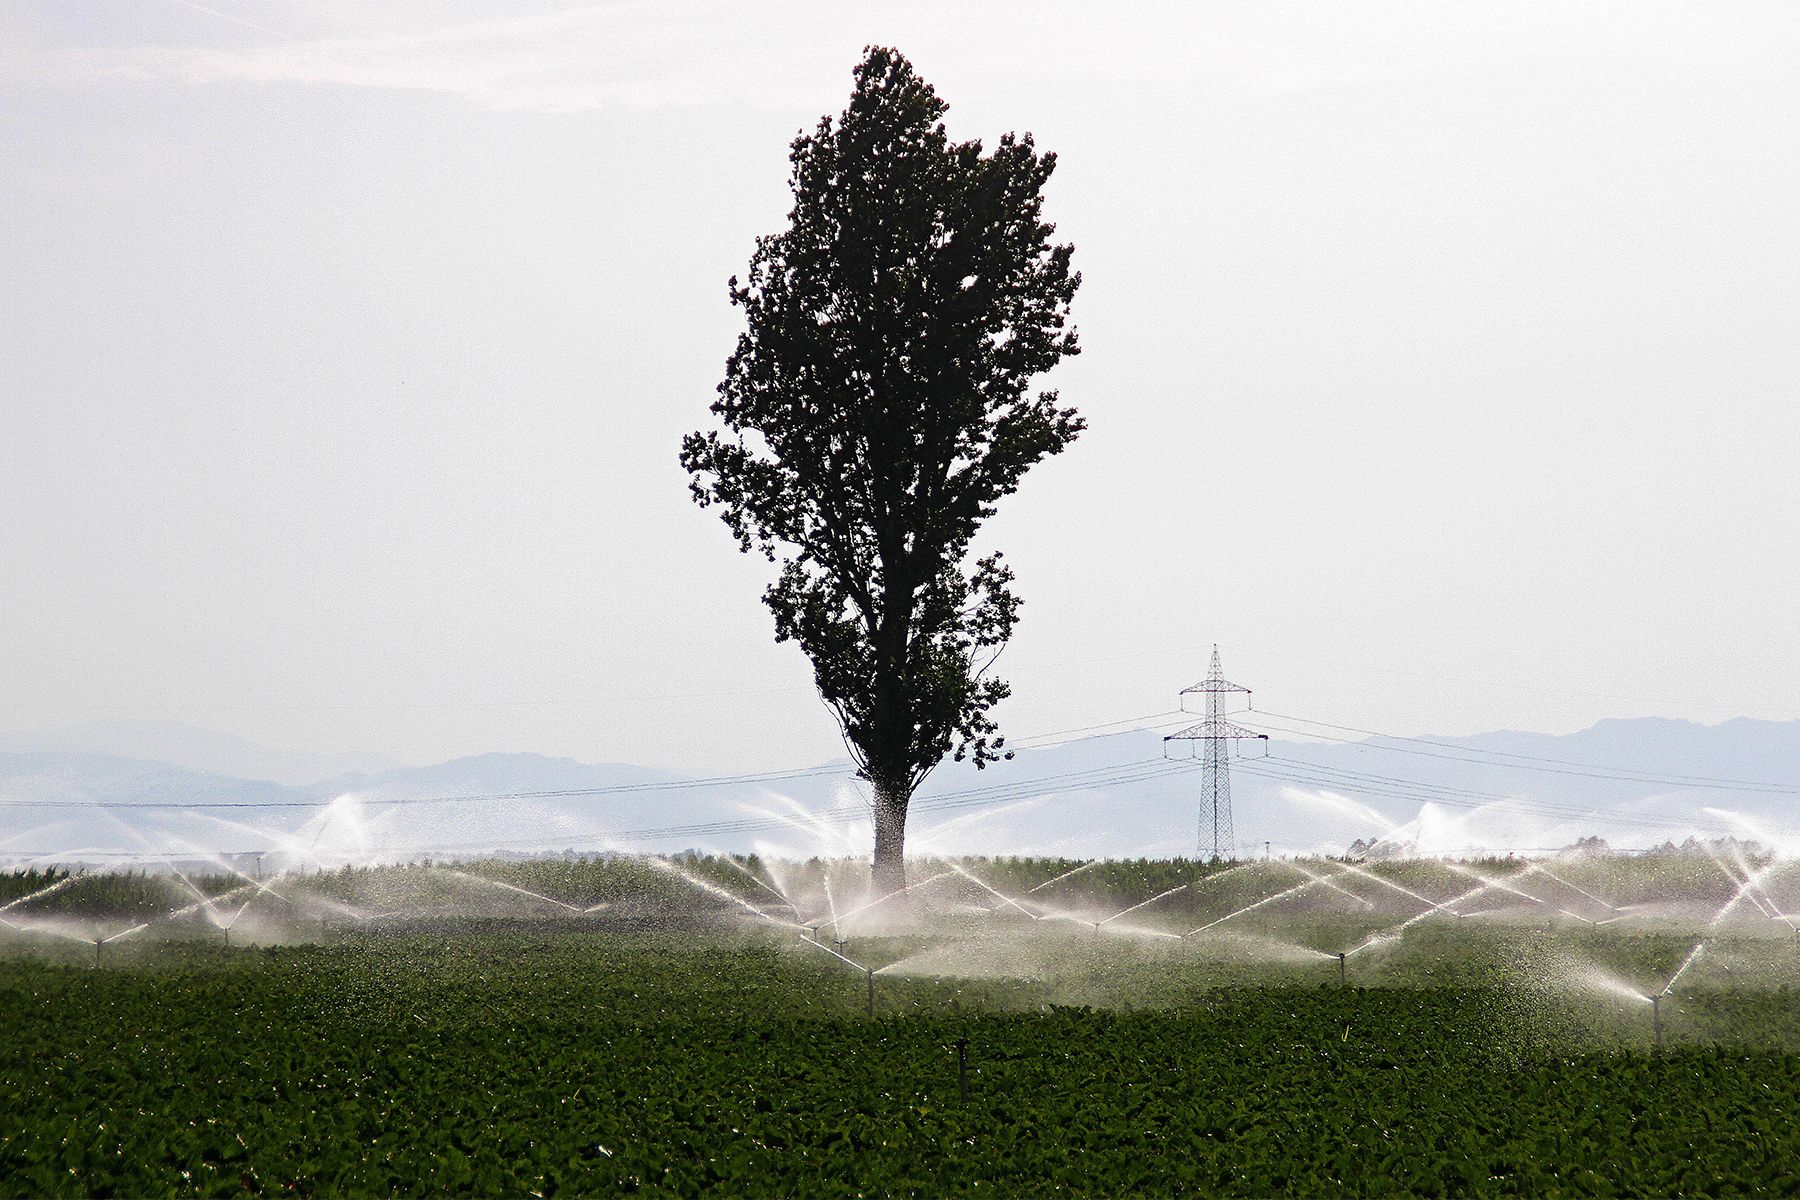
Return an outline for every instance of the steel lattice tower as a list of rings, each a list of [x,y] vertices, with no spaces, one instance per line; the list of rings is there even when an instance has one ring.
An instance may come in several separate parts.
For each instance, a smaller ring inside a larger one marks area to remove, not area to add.
[[[1235,840],[1231,802],[1229,765],[1231,741],[1250,739],[1268,740],[1268,736],[1246,729],[1227,720],[1224,711],[1224,696],[1235,692],[1248,696],[1251,690],[1223,679],[1219,651],[1214,645],[1207,679],[1181,691],[1184,712],[1188,694],[1206,695],[1206,720],[1164,738],[1166,755],[1169,741],[1204,742],[1201,796],[1199,815],[1199,852],[1215,861],[1235,859]]]

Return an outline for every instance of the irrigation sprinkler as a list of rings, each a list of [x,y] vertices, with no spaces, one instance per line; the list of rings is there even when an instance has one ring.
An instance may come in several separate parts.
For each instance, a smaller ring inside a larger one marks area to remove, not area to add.
[[[1663,1022],[1660,1007],[1660,1001],[1663,995],[1659,994],[1651,997],[1651,1001],[1653,1013],[1653,1025],[1655,1049],[1659,1052],[1663,1050],[1664,1036]]]
[[[97,969],[101,964],[101,960],[104,943],[104,939],[96,939],[93,944],[94,946],[94,964]]]
[[[967,1074],[967,1053],[968,1041],[967,1037],[958,1037],[954,1044],[957,1057],[959,1103],[966,1106],[968,1099]]]
[[[816,934],[810,941],[805,938],[799,938],[800,944],[812,944],[835,959],[856,970],[863,972],[865,976],[867,992],[867,1011],[869,1016],[873,1017],[875,996],[874,981],[874,969],[856,961],[827,944],[817,941]]]
[[[1339,952],[1335,955],[1338,961],[1340,977],[1340,986],[1347,986],[1347,952]]]

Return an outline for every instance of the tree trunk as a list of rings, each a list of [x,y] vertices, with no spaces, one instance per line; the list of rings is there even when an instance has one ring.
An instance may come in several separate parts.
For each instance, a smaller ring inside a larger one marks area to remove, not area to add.
[[[873,866],[873,884],[875,893],[881,897],[906,887],[904,854],[905,818],[910,796],[910,788],[879,780],[874,780],[874,809],[875,831]]]

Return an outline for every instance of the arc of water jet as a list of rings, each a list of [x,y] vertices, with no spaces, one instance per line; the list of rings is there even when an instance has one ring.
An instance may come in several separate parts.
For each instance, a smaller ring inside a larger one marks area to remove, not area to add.
[[[1710,920],[1709,925],[1717,927],[1753,888],[1760,890],[1760,880],[1781,865],[1781,860],[1770,861],[1767,866],[1741,881],[1736,894],[1721,907]],[[1715,863],[1724,871],[1724,866],[1715,859]],[[1726,873],[1735,880],[1735,875],[1728,871]]]
[[[829,871],[829,863],[822,865],[821,876],[821,882],[829,913],[829,923],[833,929],[834,940],[837,940],[836,936],[839,931],[838,924],[839,919],[830,882]]]
[[[820,840],[820,844],[841,843],[851,857],[860,857],[862,850],[842,827],[832,823],[824,821],[819,814],[807,808],[792,797],[778,792],[766,791],[765,795],[770,796],[790,809],[808,824],[794,826],[804,832],[810,825],[813,836]]]
[[[216,904],[229,900],[247,889],[249,885],[243,885],[222,893],[218,897],[203,898],[203,900],[170,910],[161,919],[167,920],[189,915],[204,907],[211,908]]]
[[[72,873],[51,884],[21,897],[16,898],[0,906],[0,912],[5,912],[34,900],[47,896],[68,886],[81,877]]]
[[[582,910],[579,906],[506,882],[445,867],[428,868],[466,880],[483,883],[555,905],[567,910],[578,913]]]
[[[898,896],[904,895],[911,891],[920,890],[954,874],[953,871],[946,870],[930,877],[923,881],[892,891],[877,899],[866,902],[839,915],[839,920],[845,920],[876,907]]]
[[[1542,874],[1554,881],[1577,892],[1587,898],[1615,913],[1623,913],[1622,909],[1609,903],[1593,893],[1551,871],[1540,864],[1532,861],[1527,861],[1527,870]]]
[[[785,894],[753,872],[744,864],[738,862],[735,857],[729,854],[721,854],[718,859],[734,867],[758,885],[782,902],[782,904],[798,913],[798,909]]]
[[[796,922],[783,920],[773,916],[762,909],[721,887],[693,876],[665,860],[651,855],[643,860],[646,864],[671,874],[692,886],[707,893],[732,902],[764,920],[781,927],[803,931],[806,927]]]
[[[1464,914],[1454,911],[1455,906],[1482,893],[1500,886],[1496,881],[1485,881],[1453,898],[1441,905],[1434,905],[1434,908],[1456,917],[1461,918]],[[1402,928],[1418,918],[1415,917],[1403,924]],[[1423,912],[1420,916],[1429,915]]]
[[[1793,841],[1792,834],[1781,837],[1772,834],[1745,815],[1737,811],[1708,806],[1702,810],[1725,819],[1745,830],[1758,842],[1778,854],[1792,847]]]
[[[1373,934],[1363,942],[1345,953],[1346,957],[1380,943],[1393,940],[1403,935],[1405,930],[1414,924],[1438,912],[1448,912],[1452,917],[1462,918],[1463,914],[1456,912],[1450,907],[1489,889],[1491,885],[1482,884],[1461,894],[1442,905],[1436,904],[1388,928]]]
[[[216,897],[207,898],[187,905],[171,909],[156,919],[163,920],[171,920],[190,915],[204,907],[213,912],[216,905],[232,898],[247,888],[241,886],[223,893]],[[219,924],[215,918],[214,923]]]
[[[1155,903],[1171,895],[1186,889],[1191,885],[1184,883],[1131,906],[1096,923],[1095,928],[1100,928],[1123,916]]]
[[[1348,890],[1328,877],[1318,875],[1297,863],[1289,862],[1288,865],[1301,872],[1321,885],[1336,891],[1370,909],[1374,907],[1373,902]]]
[[[1341,863],[1338,865],[1345,871],[1370,880],[1406,895],[1437,910],[1449,911],[1446,905],[1432,900],[1413,890],[1393,882],[1353,864]]]
[[[1105,860],[1095,859],[1067,871],[1066,871],[1027,890],[1022,894],[1027,896],[1101,864]]]
[[[1738,892],[1729,903],[1733,905],[1738,901],[1747,885],[1747,880],[1730,867],[1712,848],[1705,840],[1696,838],[1696,840],[1707,859],[1724,875],[1730,880]],[[1758,901],[1758,905],[1766,914],[1767,910]]]
[[[217,923],[217,913],[208,897],[175,863],[172,857],[154,849],[142,833],[119,817],[111,806],[99,808],[101,813],[142,846],[151,857],[159,858],[201,902],[208,909],[209,919]]]
[[[176,866],[170,857],[157,854],[178,877],[197,898],[198,902],[197,907],[204,907],[208,913],[208,919],[217,924],[219,918],[214,899],[206,895],[204,891],[198,888],[189,877]]]
[[[130,928],[101,939],[97,944],[104,945],[128,937],[149,927],[150,922],[144,922]]]
[[[9,927],[18,931],[28,933],[41,933],[88,945],[95,944],[95,939],[78,935],[52,925],[42,925],[30,923],[17,923],[6,921]]]
[[[1041,915],[1032,912],[1017,901],[999,891],[977,877],[955,862],[949,862],[951,870],[967,878],[1005,903],[1011,906],[1035,921],[1043,919]]]
[[[992,807],[980,809],[949,818],[917,833],[908,835],[908,841],[929,851],[936,850],[938,846],[936,839],[955,828],[993,819],[1023,807],[1034,807],[1041,803],[1043,797],[1033,796]]]
[[[1492,888],[1517,896],[1571,918],[1591,925],[1596,923],[1591,919],[1551,903],[1513,886],[1504,881],[1485,876],[1480,873],[1453,862],[1446,862],[1442,864],[1454,872],[1476,880]]]
[[[1760,872],[1754,875],[1747,866],[1740,861],[1738,865],[1744,872],[1745,878],[1743,883],[1751,889],[1748,893],[1748,899],[1765,915],[1775,915],[1777,908],[1760,884]]]
[[[273,889],[274,879],[265,882],[254,878],[239,868],[233,865],[222,856],[205,850],[184,839],[178,839],[185,846],[199,857],[211,862],[243,881],[247,885],[255,888],[260,892],[268,894],[292,906],[292,900]]]
[[[1662,991],[1657,995],[1666,996],[1672,993],[1676,985],[1685,974],[1694,961],[1699,957],[1706,947],[1706,942],[1703,940],[1695,944]]]
[[[1301,883],[1239,909],[1180,935],[1185,938],[1212,928],[1245,913],[1317,885],[1315,881],[1309,879]]]
[[[297,836],[284,833],[279,830],[222,817],[206,811],[198,811],[199,816],[223,827],[257,835],[275,843],[275,854],[291,854],[297,859],[312,863],[322,868],[329,865],[313,851],[318,839],[317,833],[311,843],[303,844]],[[322,822],[318,831],[321,835],[327,822]]]
[[[1105,930],[1109,935],[1113,934],[1181,941],[1184,935],[1132,923],[1114,924]],[[1108,923],[1102,922],[1094,926],[1097,933]]]
[[[802,937],[796,938],[801,944],[813,946],[821,950],[842,962],[866,974],[871,973],[871,969],[857,962],[825,943]]]

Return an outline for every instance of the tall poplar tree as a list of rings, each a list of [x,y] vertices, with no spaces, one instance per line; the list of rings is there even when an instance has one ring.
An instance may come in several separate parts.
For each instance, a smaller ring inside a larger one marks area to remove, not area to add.
[[[764,593],[780,641],[796,640],[812,661],[816,685],[874,794],[875,882],[883,891],[904,887],[904,823],[913,791],[946,755],[983,766],[1004,755],[1004,741],[987,711],[1011,689],[987,672],[1015,626],[1020,603],[999,553],[970,560],[977,530],[1033,464],[1064,449],[1085,427],[1080,415],[1031,382],[1078,349],[1068,310],[1081,279],[1040,210],[1056,156],[1038,153],[1030,136],[1003,135],[993,149],[948,139],[942,120],[946,105],[899,52],[877,46],[858,65],[849,107],[791,145],[793,206],[786,231],[758,239],[746,281],[731,279],[731,298],[747,319],[712,409],[725,428],[686,436],[680,454],[698,504],[717,507],[743,549],[781,564],[778,580]]]

